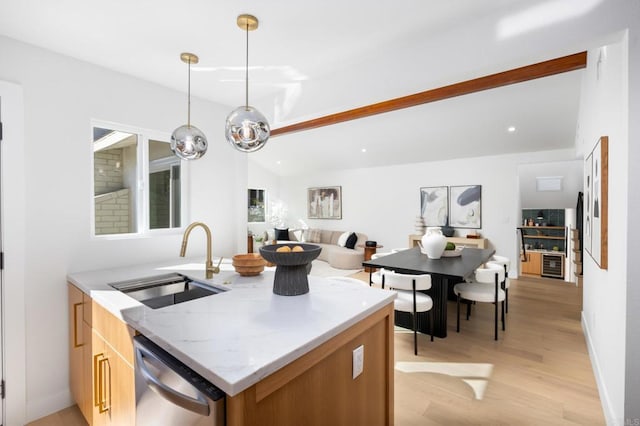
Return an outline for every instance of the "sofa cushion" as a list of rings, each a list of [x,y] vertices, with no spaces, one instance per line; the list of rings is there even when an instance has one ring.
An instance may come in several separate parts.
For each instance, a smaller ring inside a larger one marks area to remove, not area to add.
[[[317,229],[308,229],[305,234],[304,240],[305,242],[314,243],[320,243],[321,241],[321,230]]]
[[[358,238],[356,234],[357,233],[351,232],[346,240],[344,247],[348,248],[349,249],[354,249]]]
[[[345,247],[348,238],[350,237],[351,233],[347,232],[345,232],[341,234],[338,240],[337,245],[344,247]]]
[[[274,229],[275,233],[275,240],[282,241],[288,241],[290,240],[289,236],[289,232],[288,228],[286,229],[280,229],[276,228]]]

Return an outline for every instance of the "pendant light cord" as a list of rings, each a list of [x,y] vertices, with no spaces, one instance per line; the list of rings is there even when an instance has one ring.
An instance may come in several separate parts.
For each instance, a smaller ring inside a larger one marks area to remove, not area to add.
[[[191,62],[191,58],[189,58],[188,61],[188,115],[187,126],[190,127],[190,109],[191,105],[190,94],[190,80]]]
[[[248,102],[248,68],[249,36],[249,22],[247,19],[246,24],[246,58],[245,65],[246,63],[245,70],[245,107],[247,111],[249,107]]]

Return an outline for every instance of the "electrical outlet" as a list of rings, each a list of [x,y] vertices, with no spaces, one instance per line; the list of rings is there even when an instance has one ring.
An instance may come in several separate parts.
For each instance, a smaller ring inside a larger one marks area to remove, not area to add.
[[[353,379],[355,379],[363,372],[364,356],[364,346],[362,345],[353,350]]]

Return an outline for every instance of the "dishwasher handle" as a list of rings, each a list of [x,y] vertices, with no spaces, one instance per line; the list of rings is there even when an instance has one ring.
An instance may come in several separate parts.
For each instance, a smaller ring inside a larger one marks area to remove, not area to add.
[[[152,352],[140,344],[136,344],[135,347],[137,366],[149,388],[167,400],[183,408],[203,416],[210,416],[210,408],[205,398],[201,392],[197,390],[197,399],[190,397],[171,388],[162,382],[147,368],[144,359],[145,356],[156,360],[161,363],[163,362]]]

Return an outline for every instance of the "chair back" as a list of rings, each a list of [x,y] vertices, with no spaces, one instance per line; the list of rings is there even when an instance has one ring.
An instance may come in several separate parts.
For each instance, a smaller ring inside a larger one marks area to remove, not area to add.
[[[411,274],[402,274],[385,270],[383,273],[385,286],[392,289],[405,290],[413,290],[413,282],[415,279],[415,290],[427,290],[431,288],[431,276],[428,274],[417,275]]]
[[[477,282],[482,283],[487,283],[491,284],[495,283],[496,273],[498,276],[498,282],[501,283],[505,280],[505,272],[503,266],[495,264],[493,266],[488,264],[487,263],[487,268],[480,268],[476,269],[475,274],[475,278]]]
[[[500,264],[504,269],[505,267],[507,274],[510,270],[510,259],[506,257],[497,255],[494,255],[489,261],[488,263]]]

